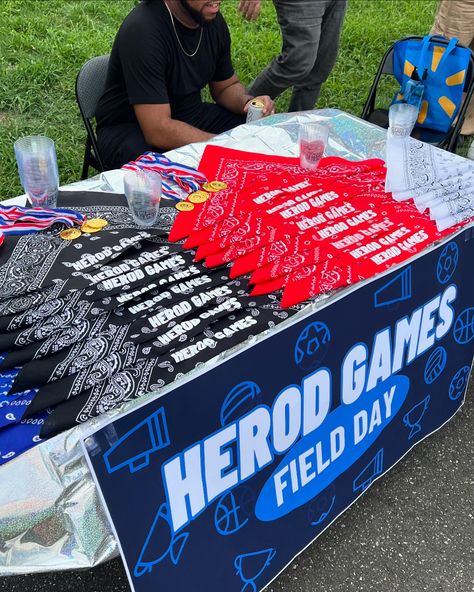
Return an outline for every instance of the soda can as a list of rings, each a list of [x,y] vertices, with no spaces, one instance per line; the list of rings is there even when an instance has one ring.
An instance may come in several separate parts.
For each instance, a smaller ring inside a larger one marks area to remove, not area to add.
[[[249,123],[261,119],[263,116],[263,112],[264,104],[261,100],[257,99],[252,99],[254,100],[250,101],[247,113],[247,117],[246,122]]]

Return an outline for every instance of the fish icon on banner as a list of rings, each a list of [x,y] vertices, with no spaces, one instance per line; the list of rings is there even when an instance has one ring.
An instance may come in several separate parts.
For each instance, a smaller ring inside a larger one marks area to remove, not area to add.
[[[422,430],[421,421],[425,414],[428,408],[430,401],[430,395],[427,395],[422,401],[414,406],[411,410],[407,412],[403,418],[403,423],[409,428],[411,428],[408,438],[409,440]]]
[[[179,534],[173,533],[169,509],[167,504],[163,503],[159,508],[141,551],[137,562],[134,568],[134,574],[136,578],[152,572],[153,568],[168,557],[174,565],[178,564],[185,545],[189,536],[189,532],[183,532]]]

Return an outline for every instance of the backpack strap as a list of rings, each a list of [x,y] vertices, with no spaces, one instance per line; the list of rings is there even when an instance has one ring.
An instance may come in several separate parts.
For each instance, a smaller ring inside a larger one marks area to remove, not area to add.
[[[428,52],[431,43],[437,40],[447,40],[446,37],[438,35],[428,35],[423,38],[422,48],[418,70],[421,79],[424,80],[429,69],[428,58]],[[449,41],[439,63],[438,68],[440,67],[457,46],[459,39],[453,36]]]

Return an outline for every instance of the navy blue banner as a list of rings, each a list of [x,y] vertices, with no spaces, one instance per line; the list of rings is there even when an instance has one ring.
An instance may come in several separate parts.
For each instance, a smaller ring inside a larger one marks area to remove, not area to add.
[[[472,228],[429,253],[301,320],[152,402],[115,421],[86,440],[89,459],[118,536],[132,585],[137,592],[191,590],[198,592],[254,592],[261,589],[381,475],[395,464],[411,447],[445,423],[461,406],[469,378],[474,344],[474,293]]]

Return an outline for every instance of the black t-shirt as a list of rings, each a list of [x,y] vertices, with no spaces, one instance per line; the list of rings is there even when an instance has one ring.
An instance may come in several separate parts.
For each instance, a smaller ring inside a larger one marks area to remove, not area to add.
[[[194,125],[201,103],[200,91],[211,81],[221,81],[230,78],[234,72],[230,55],[230,35],[224,19],[219,12],[213,21],[203,27],[201,40],[201,28],[191,29],[174,19],[176,34],[173,28],[171,18],[163,0],[154,0],[141,3],[132,10],[121,25],[114,42],[110,58],[105,91],[99,102],[97,117],[99,127],[136,122],[133,104],[170,104],[172,117]],[[200,44],[195,56],[189,58],[180,47],[177,36],[186,53],[193,53]]]

